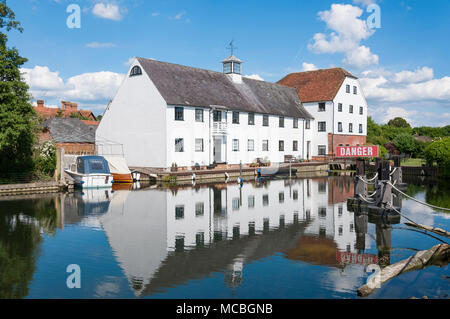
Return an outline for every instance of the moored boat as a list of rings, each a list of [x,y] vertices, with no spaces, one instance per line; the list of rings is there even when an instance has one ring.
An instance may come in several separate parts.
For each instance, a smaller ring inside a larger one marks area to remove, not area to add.
[[[113,177],[110,171],[108,163],[104,157],[100,156],[77,156],[75,164],[74,163],[70,169],[64,170],[74,181],[75,185],[84,188],[99,188],[112,187],[114,182]]]
[[[120,183],[127,184],[131,184],[133,183],[133,179],[131,171],[129,169],[124,157],[122,156],[116,156],[104,155],[104,157],[108,163],[109,165],[110,171],[113,176],[114,182],[115,184]]]

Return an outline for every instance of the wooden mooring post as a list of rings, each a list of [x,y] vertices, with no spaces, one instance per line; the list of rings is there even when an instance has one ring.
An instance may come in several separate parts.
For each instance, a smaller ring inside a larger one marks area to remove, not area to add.
[[[366,173],[365,161],[361,159],[357,159],[356,164],[356,175],[354,185],[354,197],[347,200],[347,205],[350,207],[356,207],[367,208],[369,213],[374,213],[377,215],[398,215],[398,213],[394,210],[402,206],[400,205],[396,206],[397,208],[394,208],[393,203],[393,197],[391,181],[391,177],[390,162],[377,158],[377,177],[371,180],[367,180]],[[370,195],[368,193],[368,184],[374,184],[375,192]],[[396,199],[402,199],[397,197]]]

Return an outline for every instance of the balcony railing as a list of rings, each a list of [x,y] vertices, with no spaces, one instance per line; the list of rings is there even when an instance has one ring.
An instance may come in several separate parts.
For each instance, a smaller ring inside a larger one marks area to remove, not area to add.
[[[228,133],[227,127],[227,123],[225,122],[213,122],[212,133],[214,135],[227,135]]]

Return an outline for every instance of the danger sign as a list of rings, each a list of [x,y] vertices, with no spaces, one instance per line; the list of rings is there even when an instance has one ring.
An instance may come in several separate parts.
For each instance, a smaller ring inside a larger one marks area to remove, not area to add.
[[[369,146],[349,146],[337,147],[336,150],[336,157],[378,157],[378,146],[371,145]]]

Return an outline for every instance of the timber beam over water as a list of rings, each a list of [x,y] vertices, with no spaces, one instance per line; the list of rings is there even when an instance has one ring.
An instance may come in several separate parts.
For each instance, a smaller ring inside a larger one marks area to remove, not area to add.
[[[21,184],[16,184],[0,185],[0,196],[4,196],[26,194],[35,194],[56,193],[69,190],[69,191],[73,189],[73,184],[53,181],[49,182],[41,182]]]
[[[135,167],[130,167],[131,172],[139,172],[141,181],[149,180],[153,180],[157,182],[163,182],[167,181],[174,182],[178,184],[191,183],[194,179],[197,183],[202,182],[210,182],[214,181],[221,182],[228,180],[233,181],[240,177],[244,179],[253,178],[257,175],[257,171],[260,167],[254,167],[244,166],[241,168],[235,166],[231,167],[225,165],[219,168],[203,170],[185,170],[171,171],[151,168]],[[318,163],[298,163],[292,164],[292,168],[293,176],[302,177],[309,177],[313,174],[322,172],[328,174],[328,164],[320,162]],[[284,169],[289,168],[289,164],[284,164],[280,167]]]

